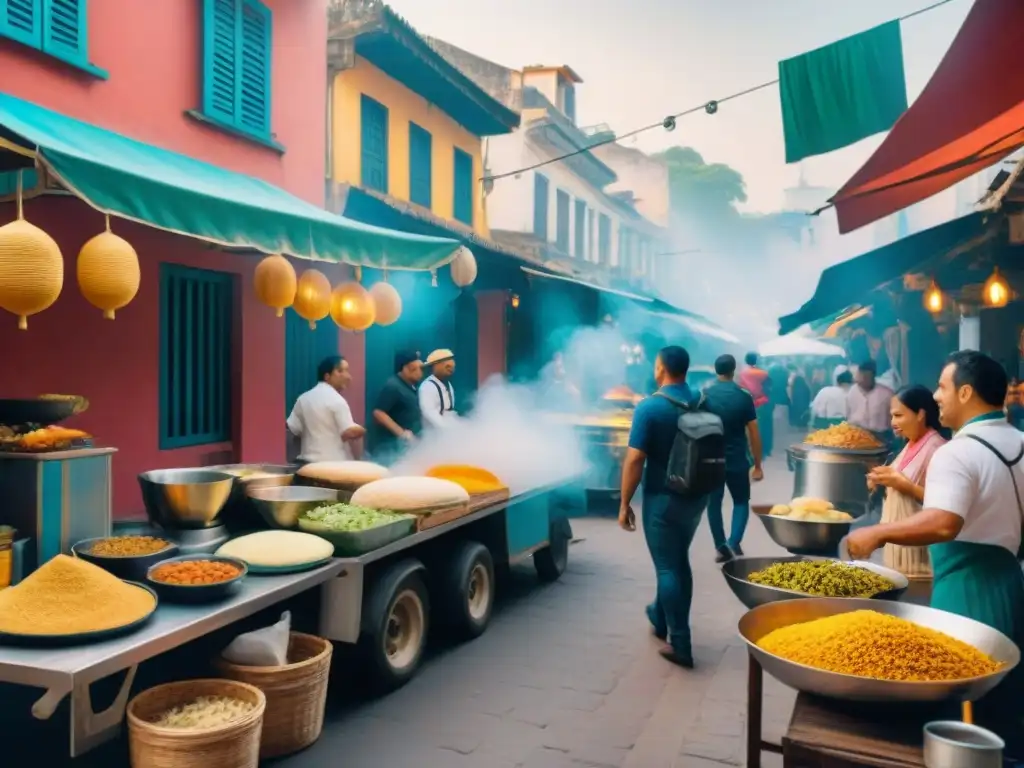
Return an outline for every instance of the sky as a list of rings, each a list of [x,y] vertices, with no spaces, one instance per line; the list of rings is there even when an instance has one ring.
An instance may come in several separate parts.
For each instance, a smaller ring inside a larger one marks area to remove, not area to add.
[[[390,0],[389,4],[423,34],[437,37],[513,69],[532,64],[568,64],[584,78],[577,95],[578,122],[582,125],[606,123],[620,134],[679,112],[777,78],[779,60],[786,59],[930,5],[935,0],[516,0]],[[782,208],[784,189],[797,183],[802,173],[807,184],[836,189],[865,161],[882,137],[873,137],[845,149],[792,166],[785,165],[778,88],[775,84],[756,93],[722,104],[714,117],[701,112],[680,119],[674,133],[659,129],[637,136],[634,146],[651,153],[677,144],[695,147],[708,162],[723,162],[739,170],[746,180],[749,199],[745,210],[767,212]],[[908,94],[912,101],[922,89],[950,45],[973,0],[954,1],[908,20],[902,26]]]

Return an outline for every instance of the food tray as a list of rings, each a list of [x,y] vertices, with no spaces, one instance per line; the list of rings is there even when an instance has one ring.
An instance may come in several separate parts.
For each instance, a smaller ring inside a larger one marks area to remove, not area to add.
[[[327,564],[332,558],[328,557],[313,561],[288,565],[274,566],[257,565],[245,561],[248,569],[248,574],[269,575],[280,575],[300,573],[312,570]]]
[[[79,449],[92,448],[94,444],[92,438],[81,438],[79,439],[61,441],[52,445],[38,448],[24,448],[17,442],[4,442],[0,443],[0,452],[8,453],[37,454]]]
[[[336,531],[316,521],[299,518],[298,527],[301,531],[319,536],[329,541],[335,546],[335,557],[355,557],[379,549],[413,533],[416,527],[416,518],[409,516],[391,523],[360,531]]]

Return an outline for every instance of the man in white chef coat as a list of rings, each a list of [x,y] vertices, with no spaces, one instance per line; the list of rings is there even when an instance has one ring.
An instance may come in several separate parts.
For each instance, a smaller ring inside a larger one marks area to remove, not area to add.
[[[451,380],[455,370],[454,352],[447,349],[437,349],[429,354],[424,364],[431,371],[431,375],[424,379],[419,388],[418,395],[424,426],[442,428],[451,424],[458,416],[455,406],[455,393]]]
[[[361,441],[366,431],[364,427],[355,423],[349,405],[341,393],[352,382],[347,360],[338,355],[325,358],[318,366],[318,383],[298,398],[286,422],[289,432],[300,441],[299,461],[303,463],[350,460],[361,456],[362,449]]]

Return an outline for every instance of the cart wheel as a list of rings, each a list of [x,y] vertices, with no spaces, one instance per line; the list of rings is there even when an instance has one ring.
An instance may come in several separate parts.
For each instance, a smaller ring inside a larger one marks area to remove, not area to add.
[[[558,580],[567,567],[569,546],[572,536],[571,527],[567,519],[562,518],[550,521],[549,530],[549,545],[535,552],[533,558],[536,571],[540,579],[545,582],[553,582]]]
[[[369,624],[365,639],[375,674],[374,681],[382,690],[393,690],[405,684],[415,675],[420,664],[428,635],[429,603],[427,590],[422,577],[423,565],[414,559],[394,564],[377,582],[367,601],[367,619]]]
[[[495,594],[495,569],[490,551],[481,543],[470,541],[460,543],[453,553],[440,585],[447,627],[455,639],[473,639],[483,634],[489,624],[493,610]]]

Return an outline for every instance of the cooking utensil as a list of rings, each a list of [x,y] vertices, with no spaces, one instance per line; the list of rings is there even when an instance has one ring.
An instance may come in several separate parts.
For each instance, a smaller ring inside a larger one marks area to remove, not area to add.
[[[942,702],[952,700],[977,700],[997,686],[1020,661],[1021,654],[1014,642],[998,631],[979,622],[932,608],[905,603],[865,599],[822,598],[773,602],[751,609],[739,622],[739,633],[751,653],[767,673],[784,684],[799,691],[842,700],[870,702],[902,701],[911,702]],[[881,680],[831,672],[796,663],[767,652],[757,646],[759,640],[775,629],[856,610],[870,610],[904,619],[941,632],[971,645],[1004,665],[998,671],[981,677],[947,681],[899,681]]]
[[[836,555],[839,542],[850,532],[852,522],[814,522],[803,520],[795,520],[776,515],[769,515],[771,505],[752,505],[751,509],[761,521],[769,535],[775,543],[794,554],[817,555],[832,557]]]
[[[339,492],[332,489],[308,486],[251,487],[247,492],[250,503],[254,506],[268,526],[275,528],[292,529],[296,527],[299,517],[302,513],[327,504],[338,503]]]
[[[749,609],[772,602],[807,598],[814,599],[834,599],[820,597],[796,591],[752,583],[748,579],[751,574],[764,569],[776,563],[785,563],[808,562],[813,558],[798,556],[789,557],[742,557],[731,560],[722,565],[721,570],[730,588],[739,600]],[[909,586],[908,579],[894,570],[868,562],[855,561],[846,564],[868,570],[890,580],[896,585],[894,589],[872,596],[871,600],[897,600]],[[845,600],[862,598],[833,598]]]
[[[65,420],[76,413],[76,400],[70,399],[33,399],[0,399],[0,424],[13,427],[29,424],[36,424],[40,426],[49,426]]]
[[[190,604],[212,602],[228,598],[238,592],[248,571],[246,563],[235,558],[206,554],[197,555],[193,554],[167,558],[150,566],[146,574],[146,581],[165,601]],[[228,563],[241,569],[239,574],[231,579],[217,583],[192,585],[163,582],[153,578],[153,573],[160,567],[169,563],[188,562],[207,561]]]
[[[112,537],[99,537],[82,540],[74,544],[71,549],[74,556],[98,566],[119,578],[138,582],[145,580],[149,568],[156,563],[178,555],[178,547],[169,540],[164,548],[156,552],[140,555],[111,556],[94,554],[90,551],[96,544]]]
[[[884,446],[874,449],[844,449],[815,446],[802,443],[790,447],[787,453],[790,465],[794,472],[794,484],[793,497],[810,497],[828,500],[836,508],[847,512],[855,518],[867,513],[870,508],[870,494],[867,487],[867,474],[870,469],[883,463],[890,450]]]
[[[999,736],[992,732],[971,724],[954,721],[934,721],[924,725],[924,761],[926,768],[1002,768],[1005,743]]]
[[[204,469],[187,468],[158,470],[141,473],[138,477],[146,510],[150,520],[164,529],[197,529],[215,527],[218,523],[218,517],[229,498],[235,481],[234,477],[226,473]]]

